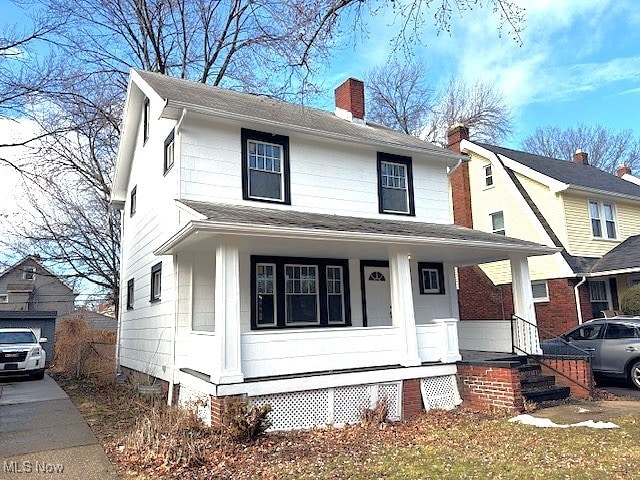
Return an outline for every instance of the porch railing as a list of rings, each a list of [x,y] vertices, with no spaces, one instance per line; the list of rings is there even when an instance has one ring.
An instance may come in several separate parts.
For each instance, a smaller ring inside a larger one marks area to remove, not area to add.
[[[538,325],[516,315],[512,315],[511,321],[512,337],[512,353],[517,354],[524,354],[539,364],[548,368],[556,374],[566,379],[576,385],[586,390],[591,394],[593,393],[593,384],[587,385],[567,375],[548,363],[545,359],[544,355],[549,355],[557,358],[582,360],[587,361],[591,366],[592,353],[577,346],[543,328]],[[539,334],[541,332],[549,339],[560,343],[561,345],[574,353],[564,353],[559,349],[558,353],[548,352],[544,352],[540,355]]]

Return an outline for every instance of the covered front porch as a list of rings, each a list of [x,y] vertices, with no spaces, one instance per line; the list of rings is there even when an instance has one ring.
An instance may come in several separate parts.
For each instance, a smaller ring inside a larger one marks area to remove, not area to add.
[[[260,381],[305,375],[316,380],[324,376],[379,369],[422,369],[431,365],[451,365],[460,359],[457,328],[458,312],[455,267],[509,258],[514,278],[514,304],[519,315],[535,322],[527,259],[529,255],[547,254],[554,250],[531,243],[448,225],[437,225],[408,221],[367,219],[189,202],[187,208],[196,212],[191,220],[155,253],[173,256],[177,288],[174,372],[184,368],[202,373],[213,386],[229,386],[225,391],[250,393]]]

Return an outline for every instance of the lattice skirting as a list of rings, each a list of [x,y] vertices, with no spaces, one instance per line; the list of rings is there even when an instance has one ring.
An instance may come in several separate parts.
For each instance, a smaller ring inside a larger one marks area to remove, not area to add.
[[[449,375],[447,376],[440,376],[425,378],[421,379],[421,390],[423,402],[425,410],[436,409],[441,409],[450,410],[461,404],[462,402],[457,386],[456,375]]]
[[[212,411],[211,408],[211,397],[208,395],[198,391],[185,385],[180,385],[178,404],[182,407],[195,410],[196,414],[206,425],[211,426]]]
[[[251,405],[261,406],[269,403],[272,409],[269,415],[272,425],[271,430],[286,430],[319,427],[332,424],[339,425],[359,422],[364,409],[373,407],[379,399],[386,397],[389,407],[388,420],[399,420],[401,415],[401,405],[402,385],[400,381],[392,383],[350,386],[295,392],[291,392],[251,397],[249,400]]]

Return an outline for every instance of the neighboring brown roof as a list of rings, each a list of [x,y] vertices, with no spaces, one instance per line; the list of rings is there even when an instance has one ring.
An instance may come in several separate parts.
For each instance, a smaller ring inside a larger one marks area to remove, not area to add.
[[[428,223],[390,219],[377,219],[347,216],[311,213],[289,210],[281,210],[258,207],[211,203],[185,200],[179,201],[213,221],[231,224],[243,224],[327,231],[378,234],[393,236],[409,236],[455,240],[464,240],[486,242],[508,246],[537,247],[544,247],[536,243],[466,228],[457,225]]]
[[[327,111],[246,93],[239,92],[140,70],[135,70],[154,90],[157,94],[168,102],[194,108],[201,108],[239,117],[256,119],[277,125],[289,126],[295,129],[300,127],[369,143],[381,142],[395,145],[399,148],[423,150],[425,154],[432,153],[458,159],[459,155],[413,136],[370,122],[365,125],[358,124],[342,119]]]

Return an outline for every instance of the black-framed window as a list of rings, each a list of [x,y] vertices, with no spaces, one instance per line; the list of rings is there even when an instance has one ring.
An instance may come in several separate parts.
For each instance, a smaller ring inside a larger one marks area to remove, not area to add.
[[[241,129],[242,155],[243,199],[277,203],[290,204],[289,137],[246,129]]]
[[[378,192],[379,212],[384,213],[408,215],[415,215],[413,183],[412,166],[412,158],[408,157],[378,152],[377,156]]]
[[[149,128],[150,116],[150,103],[148,98],[145,98],[143,108],[143,145],[146,144],[149,137],[150,127]]]
[[[252,300],[251,317],[252,329],[277,328],[294,328],[340,326],[347,326],[351,324],[349,303],[348,261],[344,259],[258,256],[251,256],[251,282]]]
[[[420,294],[445,294],[445,285],[443,265],[442,263],[420,262],[418,264]]]
[[[129,279],[127,283],[127,289],[126,306],[127,310],[132,310],[134,307],[134,279]]]
[[[150,291],[150,302],[159,301],[161,296],[161,287],[162,265],[162,261],[152,267],[151,272],[150,284],[151,284]]]
[[[130,194],[130,216],[132,216],[136,213],[137,205],[137,186],[134,186]]]
[[[164,142],[164,174],[166,174],[172,167],[174,163],[175,149],[175,144],[174,140],[175,134],[175,130],[172,130],[170,134],[167,137]]]

